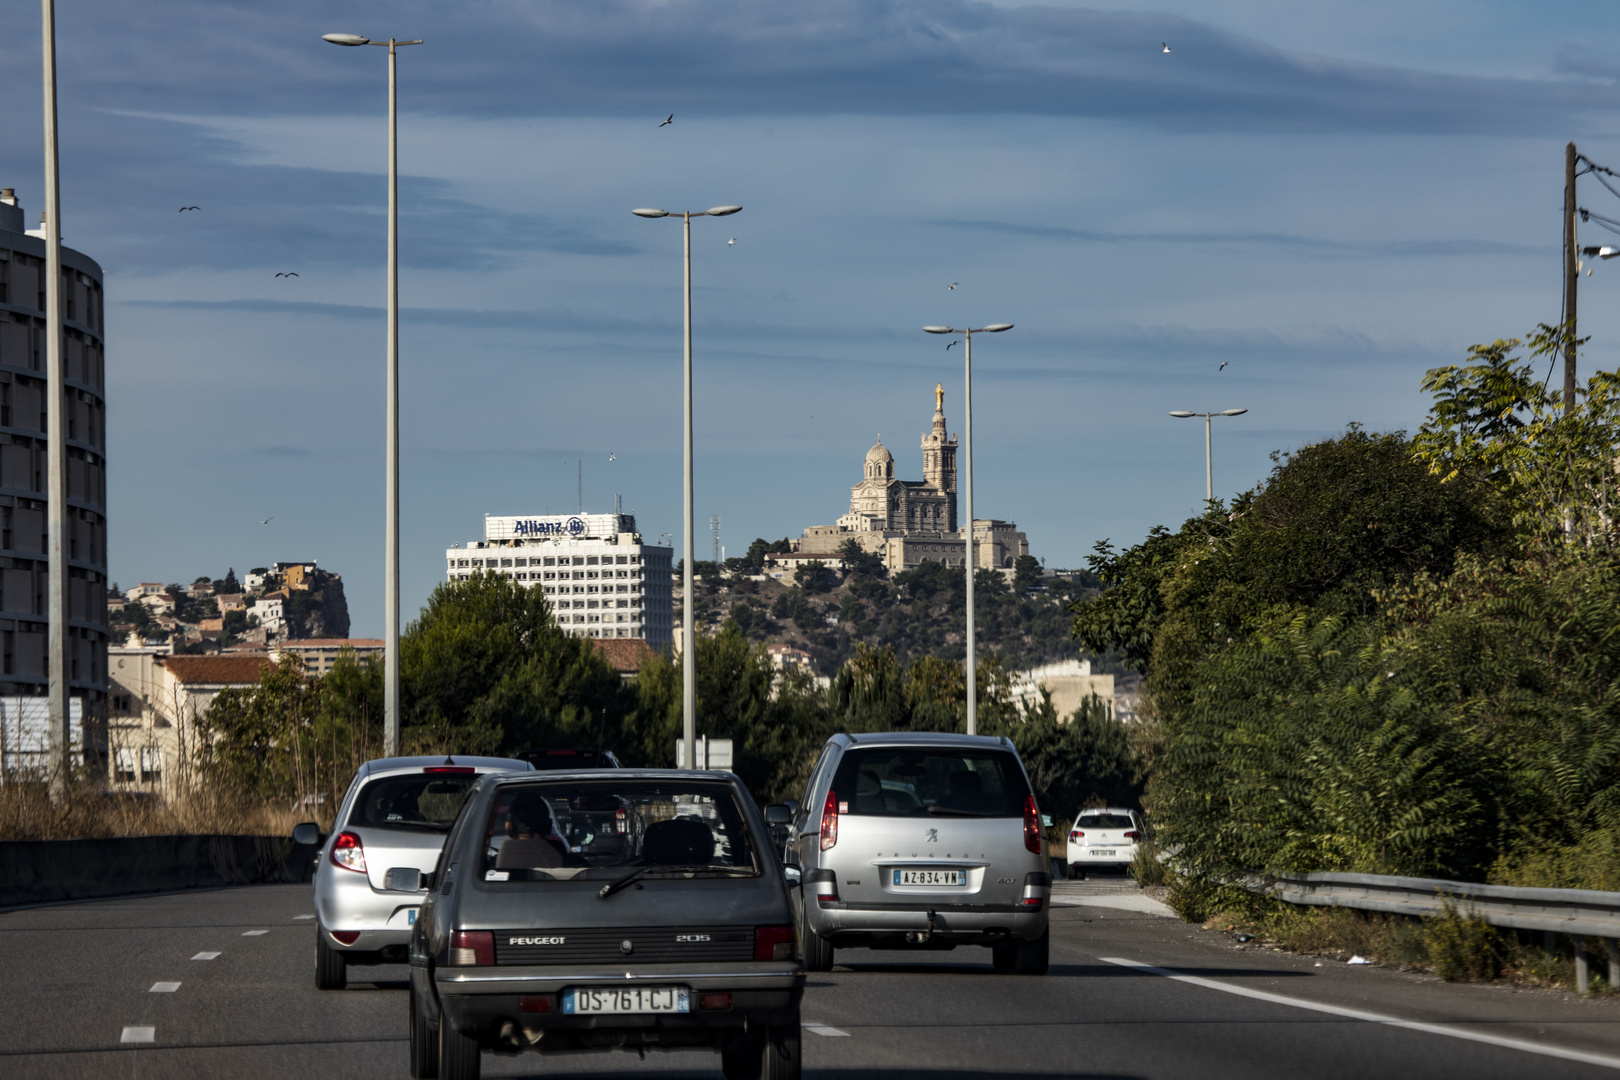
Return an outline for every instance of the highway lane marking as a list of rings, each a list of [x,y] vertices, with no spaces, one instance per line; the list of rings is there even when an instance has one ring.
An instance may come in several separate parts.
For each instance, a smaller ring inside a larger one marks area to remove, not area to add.
[[[261,930],[252,930],[244,932],[241,936],[259,936],[266,935],[269,931],[260,929]]]
[[[120,1043],[155,1043],[155,1027],[147,1026],[125,1026],[122,1030]]]
[[[181,984],[179,981],[160,981],[153,984],[149,992],[154,993],[170,993],[177,992]]]
[[[1545,1045],[1514,1038],[1456,1029],[1436,1023],[1406,1020],[1387,1015],[1300,999],[1251,988],[1231,985],[1123,958],[1098,957],[1104,962],[1171,979],[1177,981],[1242,997],[1408,1030],[1443,1036],[1540,1055],[1616,1069],[1620,1069],[1620,1058]]]
[[[316,916],[312,914],[305,914],[294,917],[295,920],[312,920],[316,918]]]
[[[848,1032],[824,1024],[813,1022],[802,1022],[802,1028],[818,1035],[829,1037],[850,1037]]]
[[[206,952],[200,952],[191,958],[194,961],[212,961],[221,955],[219,951]]]

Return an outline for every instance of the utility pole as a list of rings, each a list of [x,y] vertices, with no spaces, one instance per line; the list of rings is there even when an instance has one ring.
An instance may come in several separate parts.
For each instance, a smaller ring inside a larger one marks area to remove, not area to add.
[[[1564,346],[1565,357],[1564,372],[1564,416],[1572,414],[1575,408],[1576,393],[1577,290],[1579,281],[1576,224],[1577,205],[1576,194],[1577,148],[1571,141],[1566,147],[1565,173],[1566,181],[1564,209],[1565,225],[1564,235],[1565,271],[1563,330],[1566,335]]]

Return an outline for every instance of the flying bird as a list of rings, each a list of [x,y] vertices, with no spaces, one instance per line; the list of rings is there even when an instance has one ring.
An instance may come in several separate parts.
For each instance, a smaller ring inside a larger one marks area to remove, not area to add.
[[[267,525],[272,519],[273,521],[273,516],[262,520],[260,523],[262,525]]]
[[[954,282],[947,286],[948,291],[955,290],[958,284]]]
[[[190,210],[200,210],[199,206],[191,205],[193,206],[186,206],[179,208],[179,212],[184,212]]]
[[[735,237],[728,239],[727,244],[729,246],[735,246],[736,242]]]
[[[609,460],[612,461],[616,460],[616,455],[610,451]]]
[[[666,120],[659,125],[659,127],[666,126],[672,124],[673,120],[673,114],[670,114]]]
[[[947,351],[957,343],[957,340],[953,340],[947,344]]]
[[[1162,52],[1166,54],[1170,53],[1172,51],[1167,43],[1161,42],[1162,48]]]
[[[1229,362],[1222,362],[1219,367],[1217,371],[1223,370],[1227,366]]]
[[[295,272],[279,272],[274,276],[278,278],[289,277],[295,277],[300,276]]]

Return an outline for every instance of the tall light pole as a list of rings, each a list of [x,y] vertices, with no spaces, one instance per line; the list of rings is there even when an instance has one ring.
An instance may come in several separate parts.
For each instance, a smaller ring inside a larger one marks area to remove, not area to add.
[[[44,101],[46,296],[47,435],[48,451],[47,489],[48,605],[48,719],[52,761],[50,785],[52,800],[61,801],[67,794],[72,765],[69,635],[67,513],[66,503],[64,390],[62,364],[63,326],[61,240],[54,17],[54,0],[42,0],[42,60]]]
[[[339,46],[379,45],[388,47],[389,67],[388,160],[387,288],[386,495],[385,586],[384,756],[397,756],[400,748],[399,553],[398,324],[397,102],[396,47],[420,44],[422,40],[373,41],[355,34],[325,34],[322,39]]]
[[[1171,411],[1169,415],[1179,418],[1189,418],[1201,415],[1206,421],[1206,503],[1213,501],[1212,468],[1211,419],[1214,415],[1226,416],[1235,416],[1245,414],[1248,409],[1230,409],[1215,413],[1199,413],[1188,411]]]
[[[974,571],[974,552],[976,537],[973,502],[972,411],[971,368],[971,340],[974,333],[998,333],[1011,329],[1013,324],[988,324],[978,329],[968,328],[956,329],[940,326],[926,326],[923,331],[932,334],[962,334],[964,338],[965,388],[964,402],[965,450],[964,483],[966,522],[964,529],[965,543],[966,606],[966,733],[974,736],[977,732]]]
[[[691,219],[696,216],[728,216],[742,210],[741,206],[727,205],[694,212],[675,212],[646,208],[632,210],[633,214],[646,218],[680,217],[683,221],[684,243],[684,346],[683,409],[684,422],[683,453],[684,496],[683,505],[683,622],[682,645],[683,698],[683,756],[686,767],[695,768],[695,718],[696,652],[694,602],[695,523],[693,469],[692,345],[691,270]]]

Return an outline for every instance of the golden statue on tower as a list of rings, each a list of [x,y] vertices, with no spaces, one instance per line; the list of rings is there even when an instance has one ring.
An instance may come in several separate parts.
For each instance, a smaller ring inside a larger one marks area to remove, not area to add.
[[[943,412],[943,387],[941,382],[936,387],[936,412]]]

